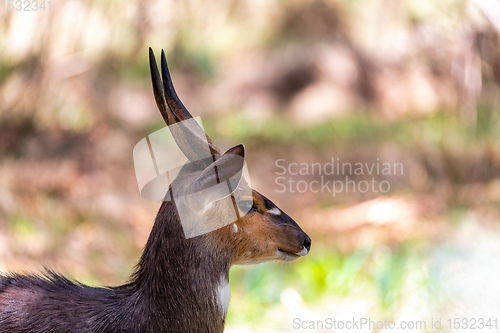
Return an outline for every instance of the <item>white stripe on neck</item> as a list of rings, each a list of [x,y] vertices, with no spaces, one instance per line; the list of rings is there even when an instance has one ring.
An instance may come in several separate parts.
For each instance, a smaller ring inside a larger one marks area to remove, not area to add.
[[[227,314],[228,309],[230,301],[231,292],[230,287],[228,280],[224,277],[222,277],[220,283],[217,288],[216,292],[217,296],[216,297],[217,303],[220,309],[223,313],[225,318]]]

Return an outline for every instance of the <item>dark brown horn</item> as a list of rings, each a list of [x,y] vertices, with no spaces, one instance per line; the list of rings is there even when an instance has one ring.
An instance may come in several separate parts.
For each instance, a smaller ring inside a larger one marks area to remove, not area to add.
[[[150,67],[154,94],[157,105],[177,144],[186,157],[192,162],[196,162],[201,161],[202,164],[207,166],[215,160],[220,154],[210,138],[200,126],[194,121],[184,121],[193,118],[178,97],[173,86],[167,65],[165,55],[163,49],[161,57],[162,79],[161,81],[154,55],[151,47],[149,52],[150,60]],[[208,149],[213,158],[208,158]],[[179,126],[169,126],[178,123]]]

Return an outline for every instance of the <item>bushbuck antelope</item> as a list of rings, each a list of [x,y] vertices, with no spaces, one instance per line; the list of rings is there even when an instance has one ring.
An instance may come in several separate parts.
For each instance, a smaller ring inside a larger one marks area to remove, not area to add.
[[[13,274],[0,277],[0,332],[223,332],[230,295],[228,276],[232,264],[250,264],[273,260],[292,261],[309,253],[311,240],[291,218],[265,197],[251,188],[248,197],[235,195],[231,197],[234,208],[247,213],[239,215],[235,222],[195,237],[186,237],[180,221],[177,205],[183,200],[181,196],[175,200],[167,200],[162,203],[141,258],[128,283],[118,287],[93,288],[72,281],[51,271],[42,276]],[[241,161],[244,157],[244,146],[238,145],[221,154],[201,127],[188,125],[172,133],[178,146],[189,160],[182,168],[169,190],[178,182],[181,188],[196,191],[205,188],[209,184],[231,179],[237,179],[235,192],[248,185],[240,177]],[[155,101],[168,126],[192,118],[179,99],[173,87],[163,50],[161,60],[162,80],[159,73],[154,55],[150,48],[150,65]],[[217,197],[218,193],[214,190],[213,198],[190,203],[193,214],[203,214],[205,223],[217,223],[221,206]],[[199,146],[208,145],[212,158],[199,158]],[[207,171],[217,169],[215,173]]]

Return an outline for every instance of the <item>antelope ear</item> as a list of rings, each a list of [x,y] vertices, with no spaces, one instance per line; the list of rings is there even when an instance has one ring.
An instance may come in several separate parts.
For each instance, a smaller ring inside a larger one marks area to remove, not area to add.
[[[206,198],[207,202],[213,202],[228,196],[236,189],[241,180],[244,163],[244,154],[245,152],[244,145],[240,144],[229,149],[220,157],[214,162],[204,169],[199,177],[193,182],[193,191],[195,192],[204,191],[202,192],[208,196]]]

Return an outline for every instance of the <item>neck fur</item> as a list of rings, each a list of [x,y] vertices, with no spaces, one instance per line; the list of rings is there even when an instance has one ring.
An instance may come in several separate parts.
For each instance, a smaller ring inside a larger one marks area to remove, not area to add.
[[[188,239],[185,238],[174,202],[169,201],[162,204],[156,218],[153,228],[135,272],[128,286],[136,293],[156,306],[155,312],[164,313],[165,316],[197,320],[192,317],[195,312],[200,322],[211,321],[224,323],[228,305],[230,293],[228,283],[230,266],[234,256],[234,252],[228,244],[224,244],[219,233],[215,232]]]

